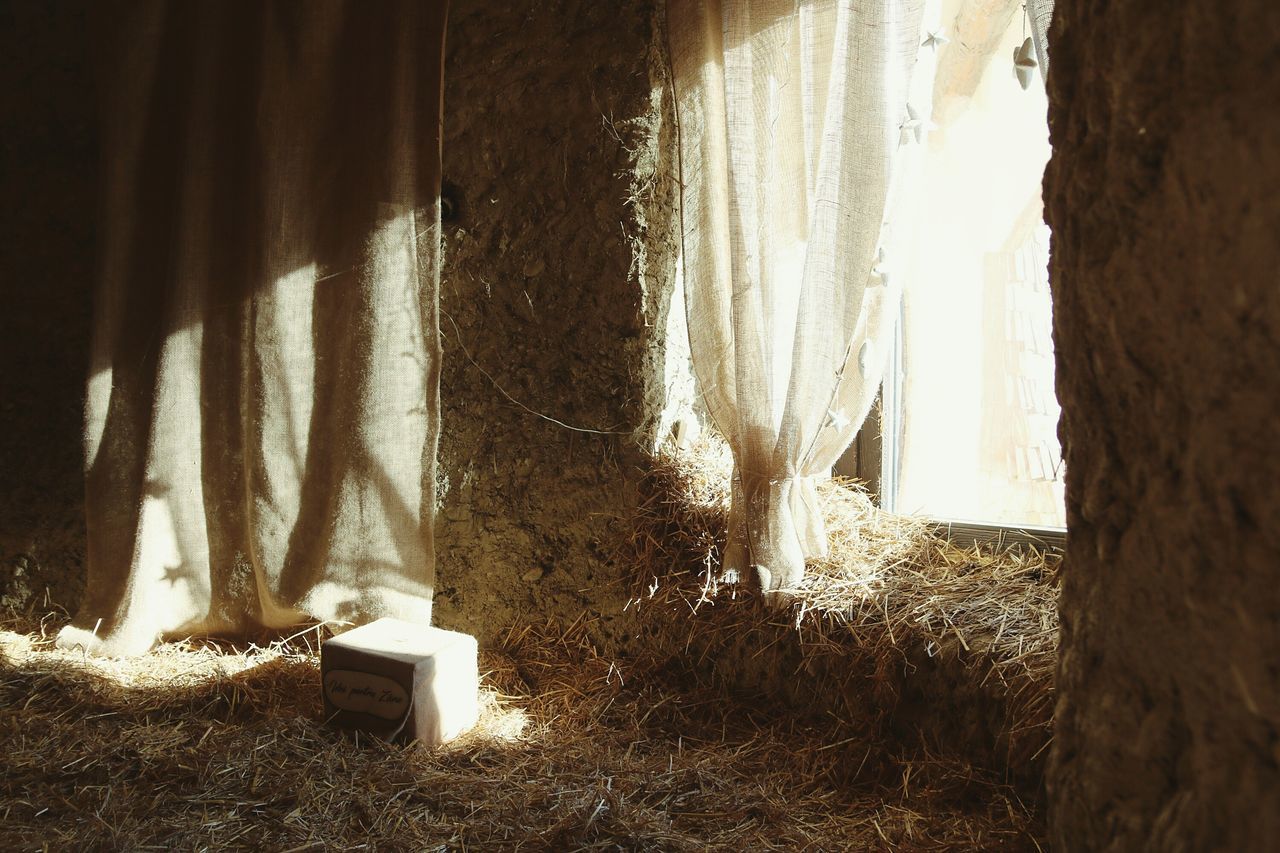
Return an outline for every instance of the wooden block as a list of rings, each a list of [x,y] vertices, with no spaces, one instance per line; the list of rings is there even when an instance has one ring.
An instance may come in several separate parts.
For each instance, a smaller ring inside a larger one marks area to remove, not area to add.
[[[363,732],[394,742],[418,741],[434,745],[450,740],[474,724],[478,716],[478,642],[470,635],[384,618],[327,640],[322,646],[321,669],[326,718],[332,724],[343,729]]]

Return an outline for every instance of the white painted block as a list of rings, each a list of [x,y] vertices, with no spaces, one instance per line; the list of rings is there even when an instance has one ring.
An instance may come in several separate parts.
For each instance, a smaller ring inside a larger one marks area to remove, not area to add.
[[[478,716],[478,645],[471,635],[384,618],[327,640],[321,647],[321,672],[327,721],[341,728],[360,731],[397,742],[416,740],[434,745],[450,740],[475,724]]]

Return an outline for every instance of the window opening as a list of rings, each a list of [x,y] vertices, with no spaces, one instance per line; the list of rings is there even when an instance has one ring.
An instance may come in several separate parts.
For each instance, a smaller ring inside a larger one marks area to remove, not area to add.
[[[877,409],[836,472],[863,478],[887,510],[931,517],[959,532],[981,539],[1010,538],[1010,531],[1025,530],[1033,541],[1060,546],[1065,527],[1064,470],[1056,428],[1059,412],[1054,387],[1051,305],[1048,284],[1049,230],[1043,219],[1039,185],[1049,156],[1046,94],[1038,73],[1024,91],[1012,67],[1028,33],[1022,11],[1012,16],[992,57],[966,97],[963,83],[945,77],[957,68],[941,62],[933,84],[934,120],[921,161],[909,245],[898,271],[905,276],[903,303]],[[942,3],[942,21],[954,21],[955,2]]]

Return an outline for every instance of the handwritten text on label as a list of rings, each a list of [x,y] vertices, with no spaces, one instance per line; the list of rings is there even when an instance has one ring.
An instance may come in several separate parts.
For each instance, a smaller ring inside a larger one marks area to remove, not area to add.
[[[389,720],[397,720],[404,716],[408,707],[408,696],[400,684],[387,677],[354,670],[331,670],[324,676],[324,688],[326,696],[335,707],[343,710],[367,713]]]

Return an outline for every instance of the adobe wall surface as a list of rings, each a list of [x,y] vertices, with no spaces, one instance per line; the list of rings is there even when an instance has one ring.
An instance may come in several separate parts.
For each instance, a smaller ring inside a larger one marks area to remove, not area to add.
[[[659,86],[662,73],[651,0],[599,3],[592,0],[523,0],[507,3],[455,0],[451,10],[446,67],[444,183],[453,214],[445,223],[441,305],[445,360],[441,392],[443,408],[436,614],[439,625],[488,637],[518,617],[598,615],[605,634],[622,611],[629,591],[613,553],[633,501],[645,447],[661,426],[665,334],[675,257],[669,109]]]
[[[1257,0],[1227,5],[1208,0],[1179,0],[1159,8],[1133,0],[1061,2],[1050,34],[1053,159],[1044,184],[1054,239],[1052,257],[1059,397],[1063,406],[1069,534],[1064,580],[1056,736],[1050,779],[1052,834],[1059,850],[1263,850],[1280,837],[1280,457],[1280,147],[1280,117],[1268,106],[1280,100],[1280,6]]]

